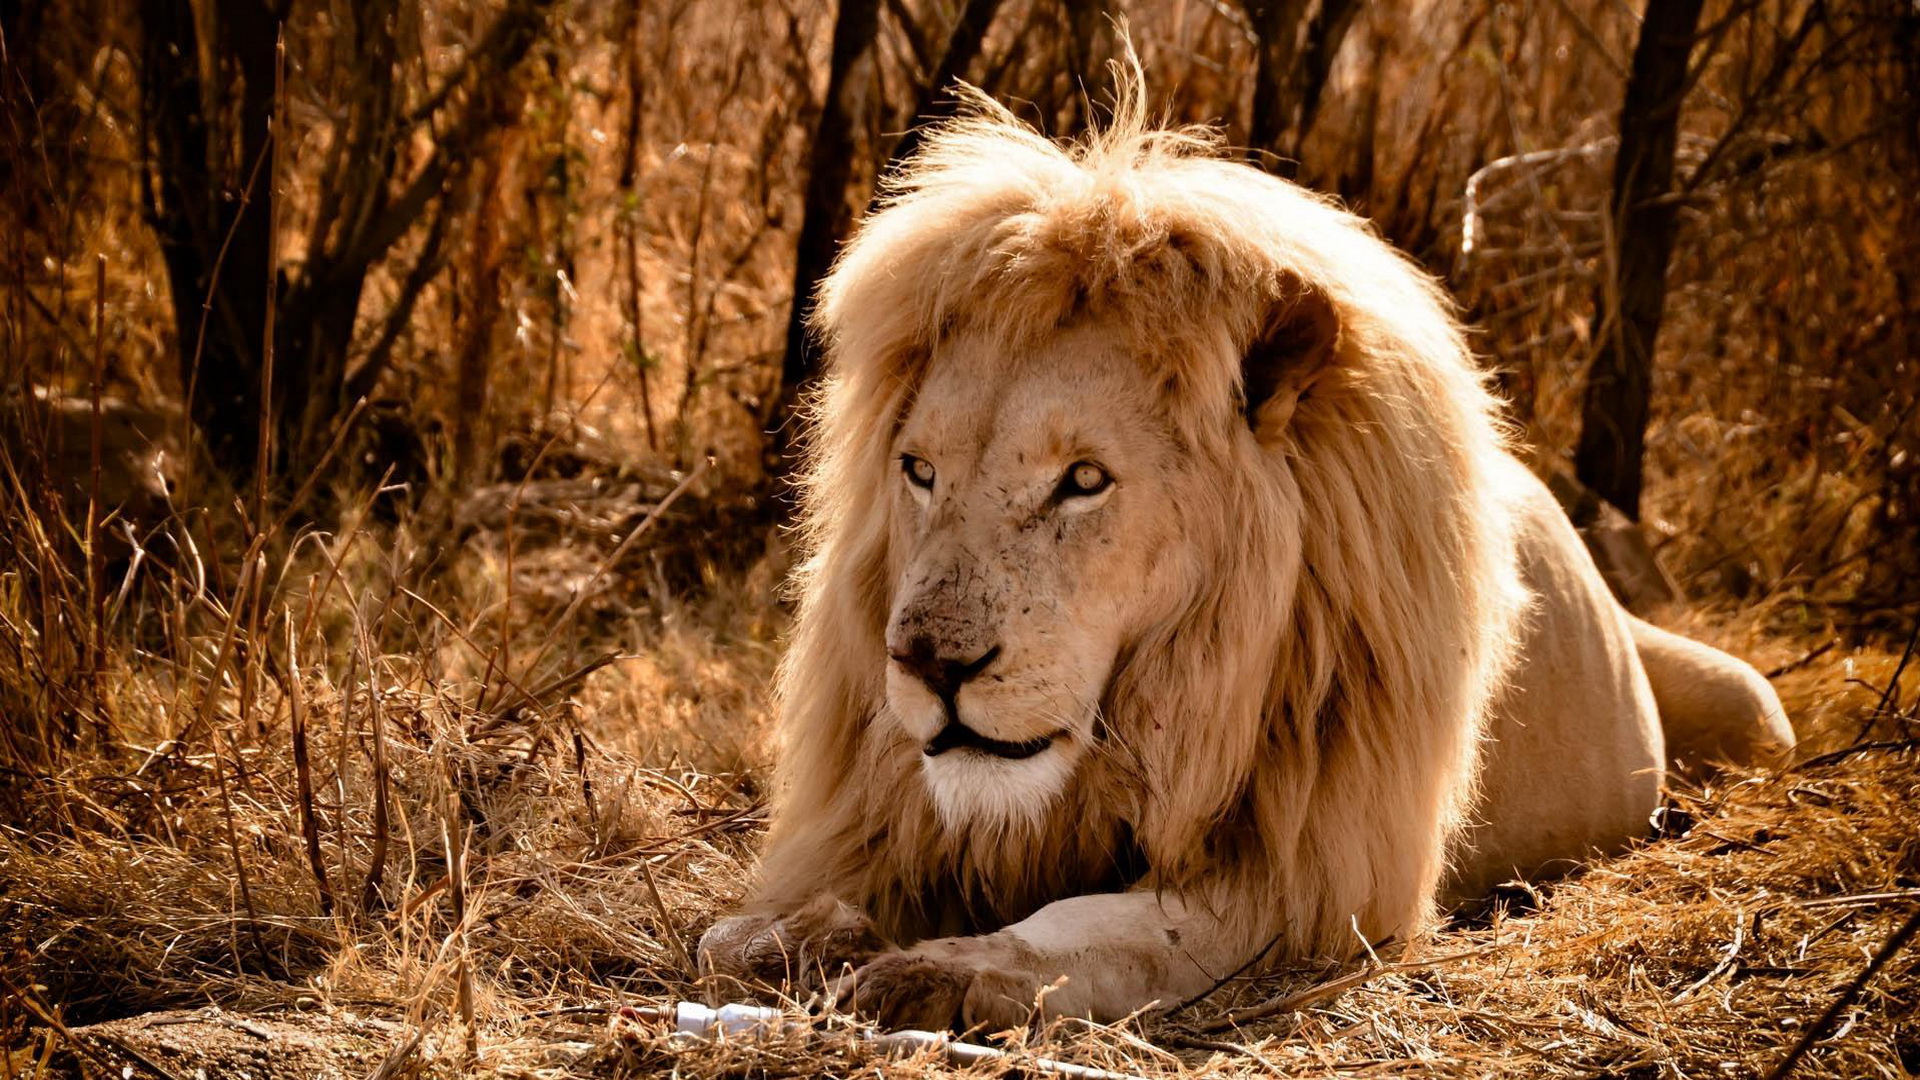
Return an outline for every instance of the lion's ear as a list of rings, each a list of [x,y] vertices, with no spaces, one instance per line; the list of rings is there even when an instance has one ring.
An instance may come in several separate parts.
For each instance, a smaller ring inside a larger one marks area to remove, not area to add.
[[[1296,279],[1285,284],[1273,301],[1262,326],[1244,355],[1242,387],[1246,420],[1255,434],[1264,439],[1285,429],[1297,405],[1312,385],[1332,364],[1339,347],[1341,332],[1340,320],[1332,301],[1321,291]]]

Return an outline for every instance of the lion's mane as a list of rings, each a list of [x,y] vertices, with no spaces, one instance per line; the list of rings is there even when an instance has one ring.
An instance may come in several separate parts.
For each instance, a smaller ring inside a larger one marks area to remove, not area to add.
[[[824,886],[864,910],[895,940],[1002,926],[1061,896],[1124,885],[1122,848],[1144,861],[1146,886],[1197,893],[1249,944],[1278,938],[1289,956],[1351,952],[1356,928],[1370,938],[1415,930],[1426,918],[1468,805],[1484,713],[1507,667],[1527,599],[1516,572],[1513,514],[1500,480],[1503,433],[1455,318],[1431,280],[1378,238],[1363,221],[1296,186],[1226,159],[1211,132],[1152,130],[1136,79],[1105,129],[1067,146],[1043,138],[983,95],[970,94],[967,115],[934,131],[844,252],[820,294],[813,326],[827,349],[827,378],[812,407],[796,629],[778,680],[784,755],[760,901],[773,906]],[[944,828],[918,775],[918,750],[884,720],[883,639],[894,586],[889,537],[890,442],[942,337],[964,327],[997,335],[1011,349],[1081,317],[1101,319],[1162,363],[1179,433],[1205,481],[1175,509],[1206,584],[1165,624],[1135,628],[1102,705],[1110,750],[1088,759],[1045,819],[990,835]],[[1235,431],[1244,353],[1275,309],[1306,287],[1326,297],[1340,320],[1339,355],[1274,437],[1257,443]]]

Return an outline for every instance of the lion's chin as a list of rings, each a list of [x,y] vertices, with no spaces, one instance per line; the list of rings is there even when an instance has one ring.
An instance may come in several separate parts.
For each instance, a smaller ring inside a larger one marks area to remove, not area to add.
[[[960,745],[936,755],[921,755],[922,773],[944,826],[952,830],[997,830],[1035,821],[1043,816],[1065,788],[1078,756],[1070,738],[1063,735],[1045,739],[1045,745],[1024,756],[1011,757]]]

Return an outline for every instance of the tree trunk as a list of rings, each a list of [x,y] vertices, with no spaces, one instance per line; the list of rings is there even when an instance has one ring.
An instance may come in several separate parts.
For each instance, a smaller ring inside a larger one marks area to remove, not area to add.
[[[1577,479],[1635,520],[1639,519],[1645,431],[1650,405],[1654,348],[1664,309],[1667,269],[1678,227],[1677,204],[1671,199],[1678,126],[1688,78],[1688,60],[1704,0],[1648,0],[1626,88],[1610,208],[1615,255],[1608,275],[1597,288],[1591,335],[1597,348],[1588,373],[1574,463]]]
[[[855,68],[875,40],[880,0],[841,0],[835,19],[830,56],[829,79],[811,150],[801,229],[795,259],[791,304],[780,384],[768,446],[768,472],[782,501],[790,501],[785,485],[793,469],[798,437],[797,405],[818,376],[818,362],[806,327],[815,289],[830,267],[839,241],[846,233],[850,218],[847,193],[857,126],[852,104]]]
[[[333,76],[312,91],[336,99],[336,144],[313,183],[317,210],[304,261],[294,269],[272,265],[274,174],[269,134],[282,12],[271,0],[217,0],[197,23],[192,0],[155,0],[139,9],[144,36],[140,77],[147,215],[159,238],[170,287],[182,383],[192,420],[216,465],[236,481],[252,478],[259,459],[268,298],[274,302],[270,473],[296,487],[308,478],[341,419],[375,384],[423,289],[443,268],[448,190],[466,174],[478,137],[497,125],[507,79],[536,39],[551,0],[512,0],[474,50],[467,68],[447,76],[450,91],[435,108],[435,152],[411,179],[396,188],[399,153],[426,118],[406,118],[404,89],[396,85],[395,15],[389,3],[356,4],[341,26],[333,63],[313,69]],[[370,272],[423,219],[431,224],[368,353],[352,362],[360,304]]]
[[[1108,15],[1107,7],[1099,0],[1064,0],[1066,70],[1071,80],[1065,99],[1052,113],[1058,118],[1055,134],[1061,137],[1077,137],[1088,129],[1093,119],[1091,115],[1092,95],[1105,82],[1100,35]]]
[[[910,126],[894,146],[889,162],[888,169],[910,158],[917,150],[930,124],[954,115],[956,101],[951,92],[954,83],[964,78],[973,61],[978,55],[1001,0],[967,0],[950,34],[937,70],[921,89]]]
[[[1257,56],[1248,143],[1261,165],[1292,178],[1297,172],[1301,144],[1312,125],[1332,67],[1360,5],[1357,0],[1243,0],[1256,38]]]
[[[1290,130],[1294,105],[1293,83],[1300,52],[1302,30],[1308,14],[1309,0],[1250,0],[1245,6],[1256,38],[1257,53],[1248,146],[1270,167],[1277,166],[1282,175],[1293,175],[1293,163],[1281,161],[1282,144]]]
[[[217,465],[234,476],[244,476],[254,467],[259,437],[260,354],[263,347],[273,190],[266,153],[273,86],[275,35],[273,19],[243,18],[229,27],[226,15],[246,4],[222,3],[211,50],[217,68],[204,78],[200,66],[201,44],[190,0],[157,0],[144,8],[143,115],[150,158],[147,211],[157,233],[170,284],[182,388],[188,395],[188,411]],[[242,79],[236,131],[212,127],[209,117],[223,117],[228,82]],[[222,70],[222,60],[231,60],[237,70]]]
[[[1359,0],[1322,0],[1319,9],[1308,25],[1304,52],[1298,65],[1297,90],[1291,137],[1293,157],[1299,158],[1305,138],[1313,126],[1332,67],[1360,6]]]

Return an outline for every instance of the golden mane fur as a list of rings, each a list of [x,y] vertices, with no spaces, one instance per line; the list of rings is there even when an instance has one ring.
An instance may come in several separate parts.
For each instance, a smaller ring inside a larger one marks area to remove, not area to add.
[[[1208,130],[1151,131],[1136,73],[1107,127],[1069,146],[1048,141],[978,92],[888,184],[883,207],[863,225],[822,288],[813,326],[827,350],[827,379],[814,404],[804,500],[798,624],[778,682],[784,755],[772,837],[755,907],[790,907],[826,890],[863,911],[893,941],[1005,925],[1060,897],[1116,885],[1118,849],[1138,850],[1151,886],[1198,894],[1249,947],[1279,936],[1292,956],[1351,952],[1355,927],[1370,937],[1414,931],[1425,921],[1470,800],[1479,738],[1525,609],[1495,405],[1440,291],[1360,220],[1296,186],[1231,161]],[[888,446],[941,340],[964,328],[1019,348],[1077,317],[1098,320],[1162,363],[1179,433],[1206,483],[1178,508],[1196,557],[1214,570],[1173,621],[1135,630],[1101,706],[1113,750],[1094,758],[1045,817],[985,836],[945,828],[916,772],[918,748],[877,728],[891,591],[887,486],[899,475]],[[1229,437],[1245,352],[1272,311],[1304,287],[1325,295],[1341,325],[1337,359],[1266,445]]]

